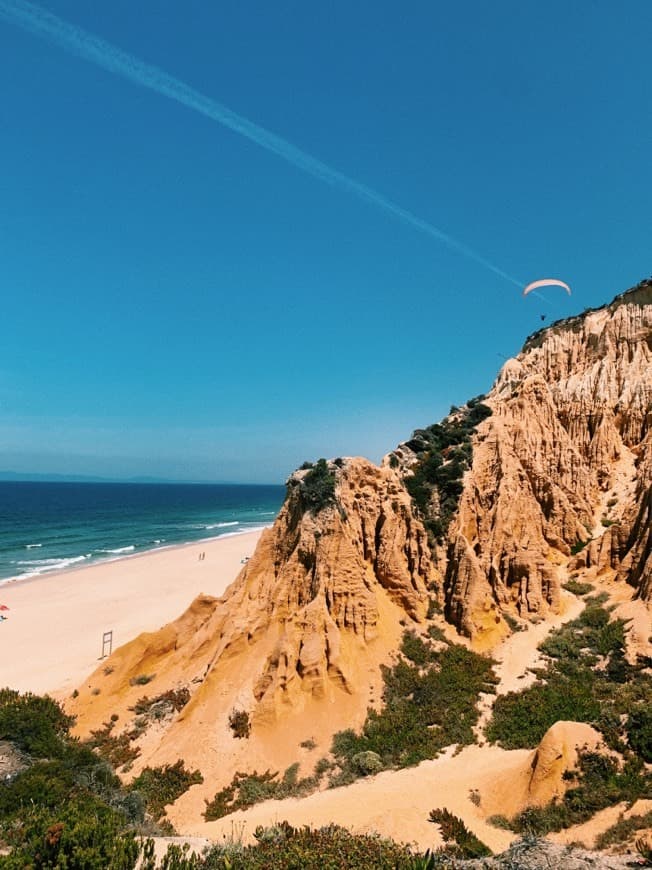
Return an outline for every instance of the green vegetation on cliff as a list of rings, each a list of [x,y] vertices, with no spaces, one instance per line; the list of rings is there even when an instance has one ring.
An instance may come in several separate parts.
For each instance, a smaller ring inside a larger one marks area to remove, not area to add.
[[[511,692],[497,698],[486,733],[489,740],[498,742],[506,748],[535,748],[546,732],[557,720],[569,720],[587,722],[602,732],[608,744],[616,749],[633,751],[647,762],[652,752],[652,678],[647,660],[631,666],[626,660],[624,653],[624,621],[619,619],[612,620],[601,598],[588,598],[586,608],[577,619],[552,632],[539,648],[548,658],[547,667],[537,670],[537,682],[521,692]]]
[[[318,513],[325,508],[335,503],[336,476],[330,469],[327,460],[321,457],[315,464],[306,462],[300,468],[308,472],[300,478],[293,476],[287,481],[287,498],[295,494],[298,499],[302,512]]]
[[[317,762],[312,776],[298,778],[298,763],[289,767],[281,777],[276,773],[236,773],[229,785],[221,789],[207,805],[204,813],[206,820],[216,819],[268,799],[302,796],[318,788],[325,775],[329,775],[330,787],[345,785],[361,777],[372,775],[384,769],[407,767],[436,756],[445,747],[453,744],[464,745],[475,742],[474,726],[478,719],[477,705],[480,693],[492,693],[496,682],[491,660],[462,646],[442,641],[438,632],[434,631],[435,640],[406,631],[403,637],[399,659],[393,667],[383,667],[383,708],[379,711],[369,709],[360,735],[349,729],[335,734],[332,746],[333,762],[323,759]]]
[[[631,803],[640,798],[652,799],[652,772],[644,767],[652,758],[652,677],[647,659],[631,666],[624,656],[624,621],[612,618],[601,597],[592,597],[579,617],[551,633],[539,648],[548,658],[547,666],[538,670],[536,683],[520,692],[511,692],[496,699],[492,718],[485,732],[488,739],[510,749],[536,747],[548,729],[559,720],[583,721],[590,724],[602,733],[606,744],[621,755],[621,763],[600,753],[581,753],[577,771],[566,778],[575,780],[563,798],[546,807],[527,810],[508,823],[515,831],[531,831],[542,834],[587,821],[597,811],[624,801]]]
[[[434,644],[410,632],[405,632],[399,659],[393,667],[383,667],[383,707],[379,712],[370,708],[360,735],[349,729],[335,735],[332,750],[341,771],[334,779],[335,786],[361,776],[359,757],[361,753],[374,753],[380,760],[383,768],[410,766],[437,755],[443,748],[452,744],[464,745],[476,742],[473,728],[478,719],[477,703],[480,693],[492,693],[496,682],[491,660],[460,645],[439,642]]]
[[[404,479],[405,485],[421,515],[429,533],[436,542],[442,542],[458,503],[463,489],[462,480],[465,472],[470,468],[472,457],[472,436],[477,426],[492,413],[490,408],[482,403],[483,395],[470,400],[462,408],[452,408],[450,414],[440,423],[415,431],[406,446],[417,455],[417,461],[410,466],[410,472]]]

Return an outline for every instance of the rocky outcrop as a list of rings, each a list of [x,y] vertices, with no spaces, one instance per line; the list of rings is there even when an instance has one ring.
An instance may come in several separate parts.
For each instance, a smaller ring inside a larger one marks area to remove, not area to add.
[[[608,753],[601,735],[588,724],[569,721],[558,721],[547,730],[537,747],[514,766],[507,764],[504,774],[497,773],[491,785],[483,794],[483,809],[487,814],[502,813],[512,817],[530,807],[542,807],[562,798],[565,793],[572,785],[574,778],[570,774],[578,768],[579,755],[583,752],[594,752]]]
[[[308,738],[320,727],[314,720],[324,703],[330,732],[363,719],[370,699],[370,689],[379,679],[379,666],[397,646],[405,623],[423,620],[428,606],[428,590],[435,580],[426,534],[396,473],[358,458],[324,464],[326,495],[310,482],[311,468],[296,472],[288,482],[288,496],[272,529],[264,531],[256,551],[222,599],[200,596],[177,621],[152,634],[143,635],[116,651],[79,692],[69,709],[77,715],[80,734],[96,727],[111,715],[119,715],[124,723],[132,718],[129,709],[143,693],[140,676],[155,675],[146,692],[151,696],[172,686],[185,685],[193,692],[190,701],[170,727],[164,742],[188,762],[194,761],[207,774],[207,746],[227,743],[239,751],[241,742],[230,740],[229,716],[235,708],[249,713],[253,724],[251,751],[257,735],[291,717]],[[262,764],[280,764],[283,760],[263,752]],[[313,497],[323,503],[311,507]],[[229,761],[220,758],[223,770]],[[170,748],[162,754],[169,761]]]
[[[527,778],[527,795],[523,806],[545,806],[555,800],[561,798],[569,787],[568,773],[577,769],[579,752],[588,752],[607,751],[604,745],[602,735],[588,724],[568,721],[558,721],[548,729],[530,760]]]
[[[560,584],[559,565],[566,562],[572,551],[589,544],[575,566],[595,564],[613,570],[647,600],[652,600],[650,507],[652,476],[650,437],[652,413],[652,283],[646,282],[603,308],[556,324],[530,337],[519,356],[506,362],[485,402],[492,410],[492,416],[480,423],[473,438],[473,462],[465,477],[456,517],[450,526],[444,555],[446,615],[466,636],[497,636],[506,630],[495,608],[526,618],[538,617],[559,607]],[[402,468],[410,475],[409,449],[401,445]]]

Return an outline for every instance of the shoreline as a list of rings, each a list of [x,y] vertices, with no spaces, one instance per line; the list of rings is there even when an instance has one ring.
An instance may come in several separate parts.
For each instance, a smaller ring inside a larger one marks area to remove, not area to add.
[[[113,631],[113,650],[144,632],[154,631],[179,617],[200,593],[220,597],[242,569],[245,559],[252,555],[263,529],[221,535],[214,538],[165,547],[52,573],[47,582],[41,582],[43,574],[0,585],[0,603],[7,605],[6,620],[0,622],[0,688],[7,687],[23,692],[48,693],[60,699],[81,685],[102,659],[102,639],[105,631]]]
[[[0,597],[4,589],[18,585],[23,585],[35,581],[53,578],[88,570],[102,565],[111,564],[150,556],[163,551],[167,552],[173,550],[182,549],[196,545],[206,545],[220,540],[260,533],[274,524],[273,522],[238,531],[226,532],[219,535],[188,541],[166,543],[136,552],[132,552],[103,559],[99,558],[85,564],[71,565],[47,571],[29,573],[0,577]]]

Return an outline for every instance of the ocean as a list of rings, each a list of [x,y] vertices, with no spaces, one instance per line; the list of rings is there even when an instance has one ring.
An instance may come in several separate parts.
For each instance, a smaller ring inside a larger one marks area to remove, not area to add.
[[[283,486],[108,483],[0,482],[0,583],[13,579],[50,575],[59,571],[125,557],[150,550],[259,529],[272,523],[282,503],[285,491]]]

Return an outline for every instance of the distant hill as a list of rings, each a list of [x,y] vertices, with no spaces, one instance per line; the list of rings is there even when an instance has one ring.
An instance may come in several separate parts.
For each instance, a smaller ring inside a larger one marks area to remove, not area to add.
[[[109,478],[97,476],[66,474],[42,473],[30,473],[6,471],[0,471],[0,482],[49,482],[72,483],[117,483],[126,484],[209,485],[221,485],[240,486],[253,485],[230,481],[211,481],[170,479],[147,476],[126,478]]]

